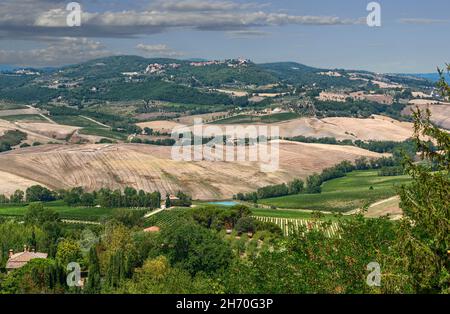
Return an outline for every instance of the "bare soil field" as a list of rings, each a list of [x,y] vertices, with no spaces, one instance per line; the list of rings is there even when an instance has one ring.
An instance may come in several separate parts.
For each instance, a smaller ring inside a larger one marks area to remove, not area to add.
[[[362,140],[399,141],[403,141],[409,138],[413,135],[413,123],[402,122],[383,116],[374,116],[371,118],[364,119],[337,117],[320,119],[314,118],[301,118],[270,124],[244,124],[240,126],[246,127],[250,125],[267,125],[269,128],[275,126],[279,127],[281,137],[286,138],[303,135],[302,136],[319,138],[326,137],[333,137],[339,140],[350,139],[354,140],[358,139]],[[236,127],[236,125],[229,125],[223,124],[221,125],[214,125],[214,127],[220,127],[224,134],[227,127]],[[206,136],[210,135],[205,130],[204,135]]]
[[[354,147],[320,144],[310,144],[281,141],[279,145],[280,153],[280,165],[278,171],[270,173],[262,172],[259,163],[247,161],[242,162],[200,161],[176,161],[171,159],[171,147],[129,144],[99,145],[45,145],[0,153],[1,184],[3,192],[11,193],[18,188],[22,189],[27,186],[38,183],[55,189],[81,186],[88,190],[107,188],[115,189],[130,186],[148,191],[158,190],[163,195],[181,190],[191,194],[196,199],[218,199],[231,198],[235,193],[252,191],[259,187],[286,182],[295,178],[302,178],[344,160],[352,161],[362,156],[377,158],[383,155]]]
[[[368,209],[364,216],[370,218],[375,218],[384,216],[388,215],[392,219],[400,219],[403,214],[403,212],[399,205],[400,199],[398,195],[393,197],[380,201],[371,205]]]
[[[363,119],[339,117],[322,119],[323,122],[327,123],[339,128],[342,133],[343,130],[345,135],[350,135],[357,139],[366,140],[374,140],[385,141],[389,140],[394,141],[402,141],[411,137],[413,133],[413,124],[408,122],[402,122],[383,116],[375,115],[371,117],[373,118]]]
[[[450,129],[450,103],[440,103],[436,104],[436,102],[431,100],[417,100],[407,107],[402,111],[402,114],[407,115],[411,115],[413,110],[416,110],[417,107],[421,110],[429,109],[431,113],[431,121],[437,125],[441,127],[446,129]]]
[[[31,143],[36,142],[46,143],[55,139],[53,139],[45,135],[39,133],[32,129],[28,128],[26,129],[22,127],[20,123],[14,123],[4,120],[0,119],[0,135],[9,130],[18,130],[23,132],[27,134],[27,140],[23,141],[29,144],[33,144]]]
[[[8,196],[12,194],[18,189],[25,191],[28,187],[33,185],[40,184],[41,183],[31,180],[29,180],[19,175],[16,175],[11,173],[0,171],[0,194],[8,195]]]
[[[22,129],[30,132],[34,132],[42,135],[52,139],[63,140],[67,138],[80,128],[78,127],[48,123],[39,123],[21,122],[17,122],[14,124],[18,126]]]
[[[137,127],[138,126],[143,129],[147,127],[153,129],[153,131],[157,131],[161,133],[166,133],[170,134],[175,127],[183,125],[179,123],[171,120],[156,120],[158,121],[145,122],[137,123]]]
[[[0,110],[0,117],[4,116],[23,115],[34,115],[43,113],[39,110],[35,108],[29,108],[25,109],[18,109],[4,110]]]
[[[177,116],[179,114],[175,112],[152,112],[150,113],[140,113],[134,116],[137,120],[143,121],[153,119],[160,119],[163,117],[168,117],[173,118]]]
[[[209,121],[214,118],[225,116],[228,112],[224,111],[225,112],[218,112],[195,115],[185,116],[176,119],[177,122],[184,125],[192,125],[194,124],[194,120],[199,118],[203,120],[203,122]]]
[[[227,94],[238,97],[243,97],[248,95],[248,92],[244,91],[235,90],[219,89],[214,89],[214,91]]]

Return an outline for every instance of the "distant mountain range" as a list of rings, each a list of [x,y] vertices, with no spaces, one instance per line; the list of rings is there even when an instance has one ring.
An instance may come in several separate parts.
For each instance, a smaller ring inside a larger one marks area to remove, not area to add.
[[[0,72],[8,71],[12,71],[16,69],[18,67],[16,66],[8,65],[0,64]]]
[[[257,64],[245,59],[233,59],[218,61],[197,61],[160,58],[149,59],[138,56],[114,56],[89,61],[75,65],[70,65],[58,68],[47,68],[25,69],[29,73],[18,73],[13,76],[5,73],[24,68],[3,65],[4,74],[0,76],[0,90],[3,98],[15,101],[27,102],[40,101],[44,102],[57,98],[69,99],[74,102],[91,101],[127,101],[147,99],[165,101],[175,103],[186,103],[198,105],[208,105],[221,104],[225,105],[238,104],[235,98],[214,90],[221,88],[259,88],[259,92],[274,93],[289,91],[291,87],[343,88],[359,89],[363,87],[376,88],[382,84],[395,88],[399,86],[407,86],[412,88],[431,87],[432,83],[425,79],[410,75],[378,74],[370,72],[339,69],[320,69],[293,62],[284,62]]]
[[[440,77],[438,73],[424,73],[420,74],[409,74],[416,77],[425,79],[429,80],[433,82],[435,82],[439,81]],[[445,76],[448,82],[449,79],[450,81],[450,75],[447,73]]]
[[[44,72],[48,72],[52,71],[56,69],[56,67],[35,67],[37,68],[31,67],[22,67],[14,65],[0,64],[0,72],[10,72],[22,69],[30,70],[35,71]]]

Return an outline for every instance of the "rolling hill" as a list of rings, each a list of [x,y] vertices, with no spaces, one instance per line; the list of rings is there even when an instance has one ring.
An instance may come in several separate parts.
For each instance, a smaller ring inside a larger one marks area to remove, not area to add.
[[[428,80],[401,76],[377,74],[359,71],[335,70],[330,71],[292,62],[257,64],[247,60],[228,60],[204,62],[195,62],[184,60],[157,58],[149,59],[137,56],[114,56],[89,61],[81,64],[66,66],[58,69],[38,70],[39,75],[0,74],[0,90],[2,99],[25,102],[44,102],[60,97],[76,103],[99,100],[104,101],[139,100],[146,99],[208,105],[217,104],[234,105],[232,97],[213,91],[214,88],[233,86],[243,88],[276,84],[288,84],[296,86],[317,86],[321,88],[363,86],[372,80],[418,86],[432,86]]]
[[[12,193],[17,189],[36,184],[40,184],[53,189],[67,188],[81,186],[88,190],[107,188],[115,189],[130,186],[148,191],[158,190],[163,195],[181,190],[189,193],[196,199],[217,199],[230,198],[238,192],[252,191],[259,187],[286,182],[298,177],[302,178],[331,166],[343,160],[354,160],[360,157],[378,158],[383,155],[354,147],[320,144],[310,144],[282,141],[279,146],[280,150],[280,166],[278,171],[271,173],[261,172],[259,163],[253,162],[226,162],[202,161],[188,162],[171,160],[171,147],[128,144],[102,145],[48,145],[21,149],[0,154],[0,193]]]

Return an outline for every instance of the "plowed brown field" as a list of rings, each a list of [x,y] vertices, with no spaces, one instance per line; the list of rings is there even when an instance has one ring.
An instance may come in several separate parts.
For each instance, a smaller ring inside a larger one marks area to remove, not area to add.
[[[213,199],[230,198],[233,194],[254,190],[259,187],[286,182],[297,177],[302,178],[344,160],[354,160],[362,156],[376,158],[382,155],[354,147],[333,145],[297,143],[281,141],[279,145],[280,153],[280,165],[278,171],[270,173],[261,172],[260,165],[256,162],[182,161],[171,160],[171,147],[130,144],[100,145],[47,145],[11,151],[0,154],[0,193],[11,193],[18,188],[23,189],[28,186],[38,183],[55,189],[81,186],[88,190],[107,188],[115,189],[130,186],[148,191],[160,191],[162,195],[180,190],[190,193],[196,199]]]

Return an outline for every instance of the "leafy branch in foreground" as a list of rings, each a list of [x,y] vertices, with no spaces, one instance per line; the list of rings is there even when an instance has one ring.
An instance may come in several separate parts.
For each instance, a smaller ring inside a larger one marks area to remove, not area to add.
[[[450,293],[450,260],[448,254],[450,247],[450,134],[432,125],[430,121],[430,111],[423,112],[418,109],[414,114],[414,138],[423,161],[417,164],[410,159],[406,159],[406,171],[414,178],[411,184],[400,189],[401,204],[400,205],[404,212],[404,217],[400,223],[400,227],[398,231],[398,240],[394,248],[400,256],[391,257],[391,267],[395,265],[401,267],[408,278],[407,282],[402,277],[403,283],[408,282],[416,292],[429,293]],[[440,85],[443,95],[450,95],[449,85],[442,79]],[[434,144],[430,146],[430,140]]]

